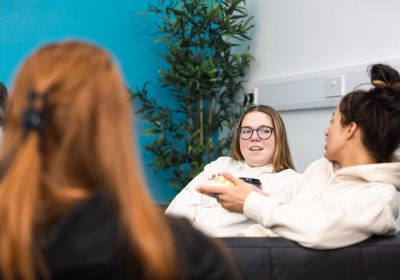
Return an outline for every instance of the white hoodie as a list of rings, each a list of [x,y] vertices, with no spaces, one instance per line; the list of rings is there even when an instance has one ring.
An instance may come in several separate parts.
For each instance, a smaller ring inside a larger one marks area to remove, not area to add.
[[[400,190],[400,163],[397,158],[393,163],[370,164],[354,166],[340,169],[337,164],[323,158],[310,165],[303,175],[296,180],[288,191],[276,196],[265,197],[255,192],[250,193],[247,197],[244,204],[244,214],[265,227],[264,235],[260,225],[252,226],[238,234],[238,236],[273,236],[274,233],[297,242],[304,246],[320,249],[329,249],[342,247],[357,243],[368,238],[374,234],[379,235],[393,235],[397,234],[396,220],[398,213],[398,206],[396,188]]]
[[[235,160],[229,157],[221,157],[205,166],[204,171],[194,178],[174,199],[166,210],[166,214],[175,216],[186,217],[194,226],[210,236],[219,237],[226,237],[233,236],[243,229],[256,223],[242,214],[232,213],[225,210],[214,198],[198,193],[195,188],[201,185],[218,185],[225,186],[233,184],[222,177],[222,172],[226,171],[237,177],[246,177],[257,178],[261,180],[263,192],[264,191],[272,195],[276,194],[286,187],[291,182],[300,175],[294,171],[290,169],[277,173],[273,171],[272,165],[269,164],[261,167],[251,167],[244,162]]]

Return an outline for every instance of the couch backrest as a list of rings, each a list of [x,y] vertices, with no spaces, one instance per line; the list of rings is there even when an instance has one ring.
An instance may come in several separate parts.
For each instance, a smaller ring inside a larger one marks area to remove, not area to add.
[[[327,280],[332,279],[349,280],[366,279],[381,280],[400,279],[400,235],[398,232],[397,236],[388,237],[378,236],[374,236],[367,240],[351,246],[339,249],[329,250],[316,250],[305,248],[292,241],[282,238],[220,238],[239,263],[247,280]]]

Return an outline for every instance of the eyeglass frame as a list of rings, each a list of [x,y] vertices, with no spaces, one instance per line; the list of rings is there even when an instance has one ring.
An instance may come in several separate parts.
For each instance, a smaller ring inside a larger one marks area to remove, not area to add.
[[[238,126],[237,131],[239,138],[240,138],[244,140],[248,140],[251,139],[254,132],[255,130],[256,132],[258,137],[263,140],[266,140],[270,138],[275,130],[275,128],[265,125],[261,125],[261,126],[255,129],[252,128],[248,126],[239,127]],[[258,132],[259,129],[263,127],[267,127],[272,130],[271,131],[270,135],[266,138],[261,138]],[[246,138],[241,137],[241,136],[240,132],[242,128],[250,128],[252,132],[251,133],[250,137],[245,139]]]

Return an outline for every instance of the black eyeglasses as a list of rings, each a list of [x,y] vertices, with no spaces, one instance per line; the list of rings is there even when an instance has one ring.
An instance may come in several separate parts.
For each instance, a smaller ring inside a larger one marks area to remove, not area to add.
[[[240,138],[244,139],[245,140],[250,139],[252,136],[254,131],[257,131],[257,134],[260,139],[265,140],[270,138],[275,128],[274,128],[267,126],[263,125],[265,126],[260,126],[260,127],[256,129],[252,129],[251,127],[246,126],[238,128],[237,127],[237,132]]]

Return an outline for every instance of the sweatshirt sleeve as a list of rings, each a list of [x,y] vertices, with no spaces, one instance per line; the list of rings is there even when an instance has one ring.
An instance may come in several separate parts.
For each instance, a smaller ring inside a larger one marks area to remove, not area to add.
[[[196,206],[201,204],[202,199],[202,195],[196,191],[195,187],[199,185],[204,184],[205,176],[204,170],[190,182],[173,200],[168,207],[165,214],[186,218],[192,222],[194,218],[195,214]]]
[[[271,195],[277,195],[289,190],[293,186],[294,182],[301,174],[300,174],[295,171],[291,169],[287,169],[280,172],[269,174],[263,178],[262,179],[262,190],[267,193]]]
[[[196,214],[196,208],[203,204],[204,197],[205,196],[196,191],[196,187],[200,185],[204,185],[207,183],[207,179],[210,175],[210,170],[214,170],[216,163],[215,161],[205,166],[203,171],[194,178],[181,192],[175,197],[166,210],[165,214],[179,217],[183,217],[187,219],[192,223],[194,219]]]
[[[344,247],[365,240],[374,234],[383,235],[392,235],[396,233],[397,229],[394,216],[397,209],[397,196],[395,188],[390,185],[381,184],[366,188],[353,195],[314,204],[310,203],[301,205],[283,201],[275,196],[265,197],[255,192],[250,193],[244,203],[244,214],[263,226],[272,230],[281,236],[297,242],[304,246],[319,249],[330,249]]]

